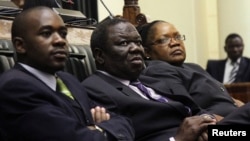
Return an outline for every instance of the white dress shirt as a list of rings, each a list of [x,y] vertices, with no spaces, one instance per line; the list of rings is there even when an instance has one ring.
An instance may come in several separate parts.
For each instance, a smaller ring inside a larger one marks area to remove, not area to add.
[[[49,87],[53,90],[56,91],[56,80],[55,76],[41,71],[34,68],[25,64],[21,63],[18,63],[21,65],[28,71],[37,77],[42,81]]]

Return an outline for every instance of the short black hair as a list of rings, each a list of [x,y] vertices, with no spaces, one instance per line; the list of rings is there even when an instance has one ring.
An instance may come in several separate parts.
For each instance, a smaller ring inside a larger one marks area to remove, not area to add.
[[[109,30],[108,32],[109,27],[113,26],[120,23],[128,23],[126,22],[131,23],[127,20],[119,17],[115,17],[112,19],[108,18],[98,24],[97,25],[93,32],[91,36],[90,44],[92,51],[93,52],[95,48],[100,48],[105,49],[105,48],[107,44],[108,38],[108,34]]]
[[[149,23],[144,24],[137,27],[136,28],[140,35],[142,40],[142,45],[144,48],[148,48],[147,41],[148,43],[147,39],[150,31],[154,24],[155,25],[157,23],[162,22],[166,22],[161,20],[160,20],[157,20],[153,21]]]
[[[243,42],[243,39],[239,34],[235,33],[231,33],[226,37],[225,42],[225,44],[227,44],[229,40],[237,37],[241,39]]]
[[[11,36],[12,40],[13,38],[18,36],[19,37],[23,37],[26,32],[26,29],[28,29],[27,24],[26,25],[27,19],[30,17],[28,16],[31,12],[32,14],[32,11],[36,10],[45,9],[49,9],[53,10],[52,9],[45,6],[36,6],[38,7],[33,7],[25,10],[18,14],[15,18],[12,24],[11,31]]]

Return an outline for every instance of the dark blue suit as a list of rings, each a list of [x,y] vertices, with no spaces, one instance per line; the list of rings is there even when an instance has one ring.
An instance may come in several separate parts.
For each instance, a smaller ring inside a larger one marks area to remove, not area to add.
[[[224,73],[225,69],[225,65],[227,60],[225,59],[223,60],[208,60],[206,70],[209,74],[220,82],[223,82]],[[237,73],[236,78],[234,82],[250,82],[250,59],[242,56],[239,68],[239,71]]]
[[[186,116],[190,116],[185,106],[191,107],[193,115],[198,114],[203,112],[189,97],[181,95],[181,92],[175,95],[172,92],[177,91],[174,87],[167,90],[163,89],[158,89],[157,80],[149,79],[147,86],[153,88],[158,94],[167,95],[170,101],[167,103],[162,103],[144,99],[140,96],[134,91],[127,86],[116,80],[99,72],[97,72],[92,75],[83,81],[83,85],[87,90],[89,97],[98,103],[101,104],[111,111],[118,113],[131,118],[134,125],[135,131],[135,141],[159,141],[168,140],[168,138],[175,135],[180,124]],[[177,102],[177,100],[182,102],[184,103]]]
[[[9,141],[77,141],[102,141],[106,140],[102,133],[97,130],[93,131],[90,130],[86,127],[94,124],[90,111],[90,108],[93,106],[85,93],[85,90],[76,79],[69,74],[64,72],[58,72],[57,74],[67,86],[75,98],[75,102],[61,93],[53,90],[36,77],[26,70],[18,64],[13,67],[14,68],[1,75],[0,80],[0,126],[9,138]],[[133,137],[133,130],[128,122],[125,118],[113,115],[111,120],[97,124],[108,132],[109,137],[117,137],[113,140],[126,140],[131,141]]]
[[[153,79],[160,81],[156,85],[160,89],[167,90],[172,88],[174,94],[179,94],[188,96],[194,100],[198,105],[209,112],[223,116],[225,116],[230,113],[237,108],[234,104],[233,100],[227,92],[223,84],[219,82],[212,77],[203,69],[199,65],[191,63],[183,63],[182,66],[173,66],[166,62],[157,60],[146,61],[147,67],[143,71],[140,78],[147,77],[148,79],[155,80]],[[153,83],[148,81],[143,81],[146,83]]]
[[[201,109],[200,107],[196,105],[190,95],[182,95],[183,89],[178,89],[178,85],[176,88],[176,83],[173,83],[167,90],[161,86],[165,84],[160,82],[158,78],[152,79],[151,77],[143,76],[140,79],[143,84],[149,87],[154,89],[156,93],[167,96],[170,101],[167,103],[162,103],[144,99],[131,89],[127,86],[116,80],[99,72],[96,72],[82,82],[83,86],[87,89],[87,93],[88,93],[91,99],[104,106],[111,111],[118,113],[131,118],[135,129],[135,141],[160,141],[167,140],[176,134],[178,128],[183,121],[184,118],[190,116],[185,108],[183,108],[183,103],[191,108],[193,115],[198,115],[202,113],[206,113],[206,111]],[[250,124],[250,105],[248,104],[238,109],[239,111],[236,110],[230,114],[228,118],[226,118],[217,124]],[[176,102],[178,101],[182,101],[184,103]],[[142,82],[147,81],[147,84]],[[225,107],[221,107],[222,109]]]

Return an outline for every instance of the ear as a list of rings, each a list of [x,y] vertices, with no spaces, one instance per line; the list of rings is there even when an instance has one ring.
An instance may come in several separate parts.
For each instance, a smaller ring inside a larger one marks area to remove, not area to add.
[[[26,48],[24,46],[24,42],[22,38],[20,37],[15,37],[12,41],[15,48],[16,52],[22,54],[26,52]]]
[[[228,51],[228,48],[225,44],[224,49],[224,50],[227,54]]]
[[[95,48],[94,51],[94,55],[96,62],[98,62],[100,64],[104,64],[105,60],[104,62],[104,55],[103,50],[99,48]]]

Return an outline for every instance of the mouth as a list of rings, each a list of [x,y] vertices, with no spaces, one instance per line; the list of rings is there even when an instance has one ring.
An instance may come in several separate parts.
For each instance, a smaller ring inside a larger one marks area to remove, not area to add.
[[[58,59],[66,59],[68,56],[68,52],[65,50],[58,50],[54,52],[53,51],[53,56]]]
[[[136,64],[142,64],[143,62],[143,61],[142,57],[141,57],[137,56],[139,57],[134,57],[131,59],[131,63]]]
[[[179,49],[178,49],[174,51],[170,54],[175,55],[182,55],[183,53],[183,51]]]

